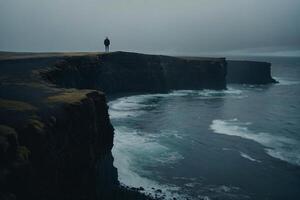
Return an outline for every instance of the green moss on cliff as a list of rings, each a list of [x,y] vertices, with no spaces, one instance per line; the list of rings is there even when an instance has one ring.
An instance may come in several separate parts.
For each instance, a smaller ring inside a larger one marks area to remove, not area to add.
[[[23,160],[24,161],[30,160],[29,159],[29,158],[31,151],[25,146],[20,146],[19,148],[18,146],[17,152],[19,159]]]
[[[19,101],[10,100],[2,99],[0,97],[0,109],[4,109],[18,111],[33,111],[37,110],[37,108],[28,103],[23,102]]]
[[[16,134],[16,133],[14,129],[8,126],[4,125],[0,125],[0,136],[17,135]]]
[[[43,130],[44,126],[44,124],[40,121],[36,119],[32,118],[33,119],[28,119],[27,124],[28,127],[29,125],[33,127],[37,130],[41,130],[39,131]]]
[[[17,139],[17,134],[15,130],[15,129],[5,125],[0,125],[0,163],[3,164],[4,164],[14,159],[16,155],[16,149],[18,144]]]
[[[78,103],[85,98],[87,93],[92,92],[89,90],[69,90],[71,91],[64,92],[57,95],[51,96],[47,98],[47,102],[50,103]]]

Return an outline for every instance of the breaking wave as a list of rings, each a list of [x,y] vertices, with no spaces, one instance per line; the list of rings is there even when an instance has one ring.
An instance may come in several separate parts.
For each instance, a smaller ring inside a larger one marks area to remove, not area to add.
[[[164,196],[168,199],[172,199],[174,196],[178,199],[185,199],[180,195],[178,194],[179,188],[173,185],[163,185],[156,182],[147,177],[152,176],[148,172],[142,169],[143,165],[147,164],[147,166],[154,166],[158,164],[170,164],[184,158],[178,153],[170,150],[166,147],[149,138],[138,135],[140,134],[136,131],[125,127],[117,126],[116,129],[116,134],[115,138],[113,151],[114,159],[114,164],[118,169],[118,173],[119,181],[123,184],[130,187],[144,187],[143,193],[153,196]],[[157,193],[157,189],[161,190],[161,192]]]
[[[244,158],[249,160],[253,162],[261,162],[261,161],[254,158],[247,154],[243,152],[240,152],[240,155]]]
[[[239,136],[239,137],[255,141],[261,144],[266,147],[266,152],[271,156],[282,160],[296,165],[300,165],[300,150],[299,143],[295,140],[286,137],[273,135],[273,134],[262,132],[255,132],[248,127],[252,124],[249,122],[241,122],[237,119],[223,120],[217,119],[212,121],[212,124],[210,125],[210,129],[219,134],[223,134],[233,136]],[[245,154],[241,154],[243,157],[254,161],[255,159]]]
[[[185,158],[181,154],[173,149],[168,148],[166,145],[161,144],[160,140],[163,138],[174,138],[178,140],[183,140],[184,136],[173,130],[162,130],[158,133],[152,133],[130,127],[127,124],[139,118],[148,111],[154,108],[158,105],[157,100],[169,99],[181,97],[190,97],[198,99],[234,97],[240,98],[242,91],[231,88],[227,90],[216,91],[214,90],[183,90],[175,91],[165,94],[154,94],[138,95],[119,98],[109,102],[109,114],[115,129],[114,146],[113,150],[114,164],[118,169],[118,174],[121,184],[131,187],[141,187],[145,188],[142,192],[152,196],[162,196],[166,199],[173,199],[174,197],[179,200],[181,199],[192,198],[182,194],[182,188],[174,185],[163,185],[151,179],[153,175],[151,170],[145,170],[144,167],[150,167],[154,168],[160,165],[172,165]],[[196,183],[187,183],[186,187],[191,187]],[[157,189],[161,190],[161,192],[157,193]],[[127,123],[122,123],[123,119]]]

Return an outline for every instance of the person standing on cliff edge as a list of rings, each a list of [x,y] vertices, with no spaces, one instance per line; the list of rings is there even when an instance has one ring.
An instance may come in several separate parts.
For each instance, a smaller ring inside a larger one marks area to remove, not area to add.
[[[109,52],[110,39],[109,41],[108,37],[106,37],[106,39],[104,41],[105,48],[105,52]]]

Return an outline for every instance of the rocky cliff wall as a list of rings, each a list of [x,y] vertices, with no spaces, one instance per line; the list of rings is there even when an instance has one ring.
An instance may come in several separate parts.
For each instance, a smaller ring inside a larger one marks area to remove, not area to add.
[[[227,61],[228,63],[228,67],[227,65],[228,70],[227,77],[227,83],[249,84],[261,84],[276,83],[276,79],[275,81],[271,76],[271,63],[264,62],[246,61]]]
[[[115,53],[105,54],[97,56],[73,57],[59,63],[54,67],[42,73],[45,79],[59,86],[67,88],[82,88],[97,89],[103,91],[108,94],[134,92],[164,92],[177,89],[226,89],[226,63],[225,59],[216,61],[206,60],[189,60],[172,57],[147,55],[122,52]]]
[[[1,125],[0,133],[1,159],[0,177],[1,191],[1,199],[109,199],[118,186],[117,171],[113,166],[113,160],[111,152],[113,144],[113,126],[110,124],[106,102],[104,94],[94,91],[74,91],[60,93],[48,97],[45,100],[48,106],[39,111],[38,115],[24,117],[16,123],[12,122],[5,125]],[[12,114],[12,110],[2,107],[7,114]]]

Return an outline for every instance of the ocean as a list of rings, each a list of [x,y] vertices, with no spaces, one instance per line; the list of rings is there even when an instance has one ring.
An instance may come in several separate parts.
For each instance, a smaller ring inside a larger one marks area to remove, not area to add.
[[[252,57],[236,58],[231,59],[241,59],[272,62],[272,76],[281,83],[266,85],[248,85],[228,84],[228,89],[223,91],[207,90],[188,90],[172,91],[166,94],[151,94],[133,95],[115,99],[109,102],[109,113],[115,132],[113,152],[114,164],[118,169],[119,180],[123,185],[133,187],[143,187],[143,192],[150,195],[167,199],[195,199],[212,200],[216,199],[229,200],[260,199],[264,200],[289,199],[300,200],[300,58],[262,57]]]

